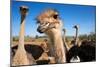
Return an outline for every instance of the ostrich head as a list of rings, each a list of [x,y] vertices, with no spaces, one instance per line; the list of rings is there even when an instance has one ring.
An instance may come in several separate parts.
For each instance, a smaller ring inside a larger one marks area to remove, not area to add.
[[[74,25],[76,26],[72,26],[74,27],[72,28],[79,29],[79,25]]]
[[[78,35],[79,25],[74,25],[76,26],[72,27],[76,29],[76,33],[74,34],[76,34],[75,39],[76,45],[78,40]]]
[[[59,18],[59,15],[57,11],[52,9],[47,9],[49,10],[46,10],[37,17],[37,21],[38,25],[37,31],[40,33],[45,33],[52,32],[52,30],[56,30],[61,27],[61,22]]]
[[[21,6],[20,9],[21,16],[22,15],[26,15],[29,9],[27,9],[29,8],[25,6]]]
[[[23,22],[27,14],[29,9],[28,8],[27,6],[22,6],[20,7],[21,19],[21,24]]]
[[[66,33],[66,29],[63,29],[64,35]]]

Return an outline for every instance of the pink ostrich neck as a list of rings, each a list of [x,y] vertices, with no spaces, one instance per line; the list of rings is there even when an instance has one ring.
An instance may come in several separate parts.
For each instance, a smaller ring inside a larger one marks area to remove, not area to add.
[[[19,43],[18,47],[22,49],[23,48],[24,50],[24,36],[25,28],[24,30],[25,26],[25,20],[21,22],[21,24],[19,36]]]
[[[52,56],[55,56],[56,63],[65,63],[66,61],[65,56],[64,47],[62,39],[61,31],[59,30],[55,31],[54,31],[52,35],[48,36],[50,37],[51,45],[51,52]]]

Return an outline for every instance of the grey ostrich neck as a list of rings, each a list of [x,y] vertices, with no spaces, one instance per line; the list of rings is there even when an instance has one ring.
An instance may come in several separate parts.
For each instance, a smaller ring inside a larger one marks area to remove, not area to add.
[[[76,29],[75,38],[75,45],[79,44],[78,43],[78,28],[74,28]]]
[[[65,49],[66,52],[70,49],[66,42],[66,31],[67,30],[63,29],[63,42]]]

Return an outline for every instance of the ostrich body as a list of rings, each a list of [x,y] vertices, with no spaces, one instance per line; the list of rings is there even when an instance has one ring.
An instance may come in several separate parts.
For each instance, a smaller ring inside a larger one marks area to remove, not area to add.
[[[64,47],[63,43],[62,38],[61,32],[62,22],[59,18],[58,16],[58,12],[52,9],[49,9],[45,11],[37,17],[37,21],[39,24],[38,28],[37,29],[38,32],[47,34],[50,40],[50,45],[47,46],[49,46],[50,54],[51,57],[55,57],[56,64],[57,63],[65,63],[66,61]]]
[[[25,22],[25,18],[27,14],[28,8],[26,6],[22,6],[20,7],[21,19],[21,23],[19,35],[19,41],[18,48],[13,59],[13,61],[12,65],[16,66],[17,65],[28,65],[29,64],[29,60],[28,60],[26,52],[24,46],[24,32]]]

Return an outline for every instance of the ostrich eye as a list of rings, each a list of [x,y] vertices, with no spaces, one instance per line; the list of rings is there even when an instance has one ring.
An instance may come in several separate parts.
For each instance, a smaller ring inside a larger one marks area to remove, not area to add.
[[[53,18],[56,19],[58,18],[58,15],[54,15]]]

